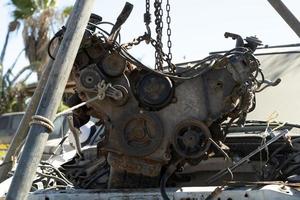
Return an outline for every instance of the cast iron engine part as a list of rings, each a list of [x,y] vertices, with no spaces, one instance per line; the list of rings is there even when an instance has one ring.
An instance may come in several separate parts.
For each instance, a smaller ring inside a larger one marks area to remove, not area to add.
[[[88,103],[89,113],[94,117],[105,116],[103,120],[106,124],[105,135],[105,141],[99,147],[99,151],[106,153],[111,170],[109,187],[113,187],[122,175],[134,177],[139,174],[143,177],[156,177],[160,175],[162,169],[170,164],[173,156],[177,156],[185,162],[196,163],[210,150],[211,139],[222,137],[222,134],[214,135],[218,130],[211,133],[208,128],[215,122],[222,123],[228,118],[239,118],[247,113],[255,92],[256,74],[259,69],[259,64],[252,54],[250,47],[237,48],[225,55],[210,57],[205,60],[211,63],[201,62],[179,74],[169,74],[143,67],[128,56],[116,41],[111,42],[106,38],[101,37],[97,37],[94,33],[85,35],[73,69],[74,79],[77,91],[83,102],[96,97],[99,92],[98,85],[103,83],[102,98]],[[246,43],[238,42],[242,47]],[[250,51],[239,51],[241,49]],[[113,33],[118,32],[117,28]],[[238,39],[238,35],[233,36]]]
[[[136,81],[135,86],[135,95],[141,107],[147,109],[145,110],[149,110],[153,111],[161,109],[171,103],[173,97],[174,91],[174,87],[172,82],[170,78],[159,75],[152,73],[146,73],[146,74],[139,77],[139,80]]]
[[[110,54],[103,59],[102,64],[100,68],[105,74],[106,75],[110,77],[117,77],[122,75],[125,70],[126,66],[126,60],[120,56],[120,55],[116,53],[111,53],[113,54]]]
[[[115,85],[112,87],[108,88],[107,93],[106,95],[111,97],[111,102],[116,106],[121,106],[125,105],[128,101],[129,97],[129,93],[126,87],[125,87],[121,85]]]
[[[98,83],[100,83],[103,79],[103,78],[99,72],[98,68],[97,70],[97,65],[93,64],[91,65],[90,65],[79,72],[80,74],[80,83],[83,88],[88,91],[95,92],[97,88]]]
[[[163,127],[159,118],[153,113],[145,113],[141,114],[138,114],[128,117],[128,119],[124,120],[124,124],[122,125],[120,130],[119,130],[121,134],[119,138],[119,142],[122,148],[124,154],[131,156],[140,156],[140,157],[148,155],[155,151],[159,146],[164,138]]]
[[[107,139],[105,144],[101,146],[101,151],[107,152],[110,158],[114,158],[113,162],[108,161],[113,172],[110,176],[110,187],[121,187],[115,184],[120,174],[142,174],[141,176],[149,177],[147,165],[151,163],[156,163],[152,173],[159,174],[162,166],[166,165],[174,154],[171,145],[179,157],[183,158],[189,163],[198,162],[211,146],[208,138],[213,138],[207,127],[220,118],[225,118],[232,112],[242,108],[246,110],[247,106],[239,106],[242,96],[255,91],[250,90],[244,90],[244,84],[249,82],[258,66],[254,67],[249,65],[251,59],[246,56],[230,54],[222,60],[216,60],[211,69],[202,75],[193,79],[174,84],[171,78],[152,72],[136,69],[130,70],[125,67],[126,75],[123,71],[123,63],[118,67],[123,61],[116,61],[117,65],[105,66],[106,74],[100,65],[91,65],[80,71],[76,70],[80,75],[80,79],[75,79],[78,92],[83,92],[88,99],[93,98],[98,94],[96,89],[93,93],[89,90],[99,83],[102,73],[106,83],[111,85],[105,92],[109,94],[101,101],[92,102],[89,106],[95,115],[104,113],[109,118],[111,126],[107,131]],[[117,104],[111,97],[114,93],[112,87],[122,92],[122,96],[126,96],[124,103]],[[82,78],[86,71],[92,71],[93,77],[97,80],[89,85],[81,80],[89,80],[88,77]],[[120,69],[115,75],[109,69],[115,66]],[[105,63],[105,55],[98,63]],[[113,56],[107,60],[114,58],[118,60],[118,56]],[[100,76],[94,75],[96,71]],[[106,56],[111,56],[107,52]],[[191,76],[194,71],[190,71]],[[115,173],[118,177],[113,177]]]
[[[207,126],[202,122],[198,120],[193,119],[189,119],[181,122],[177,125],[176,130],[173,137],[173,146],[175,150],[181,157],[189,159],[198,158],[204,155],[208,150],[212,142],[208,139],[212,137],[211,136],[210,132]]]
[[[262,41],[260,40],[255,36],[246,37],[244,40],[240,35],[233,33],[226,32],[225,35],[224,33],[225,38],[233,38],[231,39],[236,40],[236,47],[246,47],[254,52],[257,48],[257,47],[262,45]],[[244,41],[248,43],[244,44]]]

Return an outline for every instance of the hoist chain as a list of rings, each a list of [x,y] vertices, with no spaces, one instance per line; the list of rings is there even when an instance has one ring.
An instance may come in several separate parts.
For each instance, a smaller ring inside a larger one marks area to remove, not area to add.
[[[167,58],[168,68],[170,72],[175,72],[175,65],[172,64],[172,54],[171,50],[172,46],[171,37],[171,28],[170,23],[171,25],[170,9],[171,9],[170,5],[169,0],[167,0],[166,7],[167,15],[166,19],[167,25],[167,33],[168,41],[167,39],[168,54]]]
[[[134,46],[138,45],[143,41],[145,41],[148,45],[151,41],[151,31],[150,26],[149,26],[151,22],[150,5],[150,0],[146,0],[145,5],[146,9],[145,10],[144,17],[144,21],[146,28],[147,32],[144,33],[144,35],[137,37],[139,38],[134,38],[133,41],[126,44],[121,45],[127,49],[133,48],[131,47]]]
[[[149,36],[146,32],[144,35],[137,37],[139,38],[134,38],[133,41],[122,45],[124,48],[129,49],[130,49],[134,46],[139,45],[142,41],[146,41],[146,43],[149,43],[151,41],[151,37],[150,39]]]
[[[161,71],[163,71],[163,52],[162,48],[163,48],[162,38],[163,22],[162,20],[163,12],[161,4],[162,4],[162,0],[155,0],[154,5],[155,10],[154,13],[155,17],[156,33],[156,37],[155,56],[155,69]]]
[[[171,50],[172,46],[171,37],[171,30],[170,23],[171,25],[170,9],[170,5],[169,0],[167,0],[166,7],[166,11],[167,15],[166,19],[167,27],[167,38],[168,38],[167,42],[168,52],[167,54],[163,52],[162,34],[163,32],[163,23],[162,16],[163,18],[162,0],[155,0],[154,5],[155,10],[154,13],[155,17],[156,33],[156,40],[151,37],[150,22],[151,24],[150,4],[150,0],[146,0],[146,10],[144,14],[144,21],[146,26],[147,32],[143,35],[136,38],[131,42],[126,44],[121,45],[127,49],[128,49],[139,44],[143,41],[144,41],[148,44],[149,42],[155,49],[155,69],[158,70],[163,71],[163,64],[164,60],[168,65],[168,68],[169,72],[175,72],[175,66],[172,62],[172,54]]]
[[[146,12],[144,14],[144,20],[146,27],[147,33],[145,35],[147,34],[148,35],[148,39],[146,41],[147,45],[150,41],[151,35],[151,30],[149,24],[150,26],[151,21],[150,6],[150,0],[146,0]]]

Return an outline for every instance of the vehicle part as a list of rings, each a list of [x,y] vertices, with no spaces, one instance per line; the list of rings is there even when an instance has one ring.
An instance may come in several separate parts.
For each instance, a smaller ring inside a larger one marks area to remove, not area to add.
[[[182,163],[191,163],[196,164],[204,159],[208,159],[209,152],[215,151],[211,147],[211,140],[216,140],[216,144],[224,139],[220,124],[228,118],[233,122],[238,120],[240,124],[244,123],[247,113],[251,111],[255,105],[254,99],[256,90],[261,86],[262,80],[257,80],[258,74],[263,74],[259,68],[259,63],[252,54],[256,46],[260,44],[258,39],[248,37],[234,49],[222,55],[209,56],[188,69],[177,68],[175,72],[169,73],[162,70],[154,70],[147,67],[135,59],[116,40],[114,43],[108,42],[110,35],[95,28],[96,32],[85,35],[73,68],[73,78],[76,84],[76,90],[81,101],[88,101],[89,115],[100,118],[105,122],[105,141],[99,145],[99,151],[107,153],[107,159],[110,166],[109,188],[135,187],[145,187],[151,185],[156,181],[163,169],[179,157],[183,159]],[[95,52],[95,43],[100,50],[98,55],[93,56],[97,59],[89,59],[82,57],[81,52]],[[102,96],[99,100],[89,101],[98,95]]]
[[[210,146],[211,141],[208,139],[212,137],[208,128],[203,122],[195,120],[186,120],[184,121],[179,123],[174,134],[174,139],[173,143],[175,151],[182,157],[185,158],[198,158],[203,155],[207,152]]]
[[[148,73],[143,76],[139,77],[139,80],[132,84],[135,86],[134,91],[135,95],[139,102],[141,107],[153,111],[158,110],[166,106],[171,103],[172,99],[173,99],[174,89],[172,81],[167,77],[160,76],[152,73]]]
[[[148,114],[144,113],[142,114],[137,114],[130,117],[126,120],[124,120],[124,125],[121,126],[119,132],[123,134],[120,135],[119,143],[124,153],[131,156],[139,156],[141,157],[146,156],[154,152],[159,146],[164,138],[164,134],[162,128],[163,127],[159,118],[152,113]]]

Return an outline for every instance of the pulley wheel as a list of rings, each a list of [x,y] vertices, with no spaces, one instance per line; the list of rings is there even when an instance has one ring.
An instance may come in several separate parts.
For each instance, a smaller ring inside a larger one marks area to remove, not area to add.
[[[158,117],[153,114],[137,114],[131,117],[125,122],[121,131],[123,133],[120,137],[120,143],[124,152],[128,155],[133,156],[145,156],[150,154],[156,150],[159,146],[163,138],[163,128],[161,122]]]
[[[181,156],[185,158],[198,158],[203,155],[207,152],[210,146],[211,142],[209,139],[211,136],[210,132],[207,126],[202,122],[194,119],[189,119],[191,120],[185,120],[178,124],[175,131],[173,141],[173,145],[175,149],[176,152]]]

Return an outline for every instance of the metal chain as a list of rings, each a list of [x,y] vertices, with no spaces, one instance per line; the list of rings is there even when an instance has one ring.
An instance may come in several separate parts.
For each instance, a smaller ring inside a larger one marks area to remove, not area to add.
[[[169,72],[175,72],[175,68],[176,68],[174,64],[172,64],[172,54],[171,50],[172,46],[171,37],[171,30],[170,23],[171,25],[170,9],[170,5],[169,0],[167,0],[166,7],[167,15],[166,19],[167,27],[167,33],[168,41],[167,39],[168,54],[164,53],[163,50],[162,36],[163,30],[163,21],[162,19],[163,15],[162,4],[162,0],[155,0],[154,5],[155,10],[154,12],[155,16],[156,32],[157,35],[156,40],[151,37],[151,31],[150,26],[149,26],[151,22],[150,5],[150,0],[146,0],[146,10],[144,14],[144,20],[146,27],[147,31],[144,35],[140,36],[137,38],[133,39],[133,41],[122,45],[124,48],[129,49],[133,47],[134,46],[138,45],[143,41],[144,41],[148,44],[149,42],[155,49],[155,69],[158,70],[163,71],[163,64],[164,60],[168,65],[168,68]]]
[[[127,49],[131,49],[134,46],[138,45],[143,41],[145,41],[148,45],[151,41],[151,30],[149,24],[150,26],[151,21],[150,4],[150,0],[146,0],[145,3],[145,7],[146,7],[144,15],[144,22],[146,27],[147,33],[146,31],[144,35],[137,37],[139,38],[134,38],[133,41],[126,44],[123,44],[122,46]]]
[[[171,8],[170,5],[169,0],[167,0],[166,7],[167,15],[166,19],[167,25],[167,32],[168,42],[167,40],[168,53],[167,58],[168,68],[170,72],[175,72],[175,65],[172,64],[172,54],[171,50],[172,46],[171,37],[171,25],[170,27],[171,21],[170,12]]]
[[[130,49],[134,46],[135,46],[139,45],[142,41],[146,41],[146,43],[149,43],[151,41],[151,37],[150,39],[149,36],[146,32],[144,35],[137,37],[139,38],[134,38],[133,41],[122,45],[122,47],[123,47],[128,50],[129,49]]]
[[[155,16],[156,32],[157,36],[156,37],[155,56],[156,61],[155,62],[155,69],[161,71],[163,71],[163,52],[162,47],[163,49],[162,39],[163,21],[162,22],[163,11],[161,6],[162,2],[162,0],[155,0],[154,5],[155,10],[154,12]]]
[[[144,21],[148,32],[148,27],[150,31],[149,25],[151,22],[150,6],[150,0],[146,0],[145,7],[146,5],[146,10],[144,14]]]
[[[150,6],[150,0],[146,0],[146,12],[144,14],[144,20],[146,27],[147,33],[145,33],[145,38],[146,36],[145,40],[147,44],[150,43],[151,34],[151,30],[149,24],[150,26],[151,21]]]

